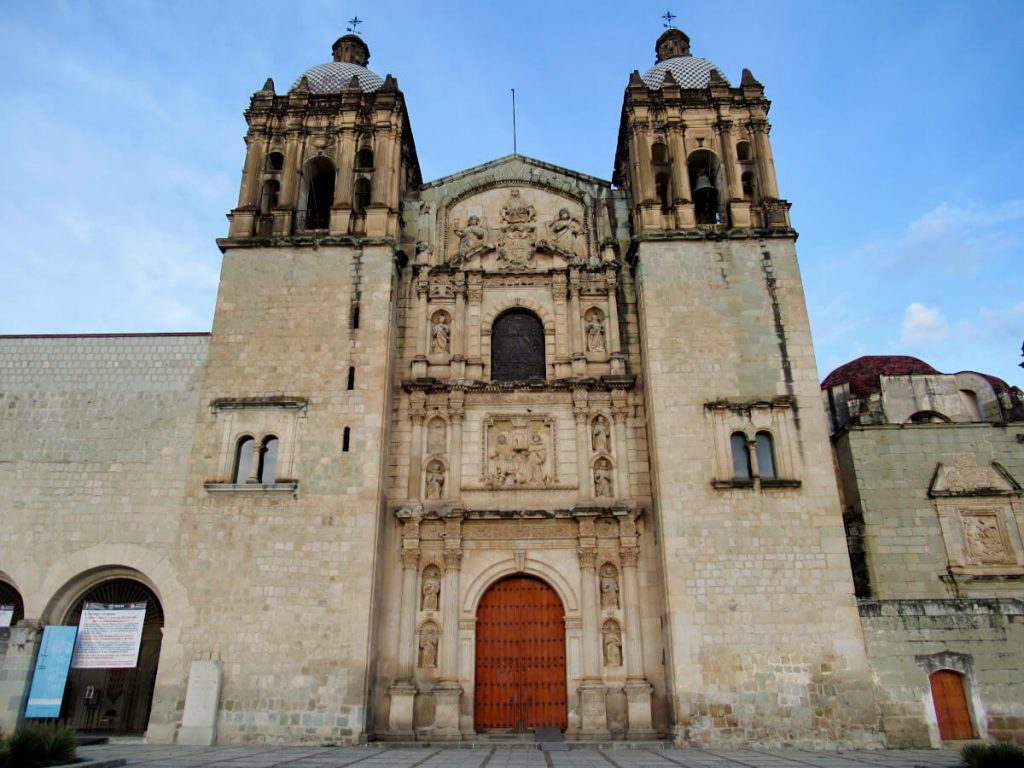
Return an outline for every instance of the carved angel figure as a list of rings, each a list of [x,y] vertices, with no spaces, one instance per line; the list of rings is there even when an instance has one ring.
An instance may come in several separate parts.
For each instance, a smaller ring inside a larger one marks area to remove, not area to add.
[[[577,219],[572,218],[568,209],[563,207],[559,210],[558,217],[548,225],[552,231],[552,245],[560,250],[573,255],[578,255],[577,245],[583,228]]]
[[[459,245],[455,257],[455,262],[460,263],[473,254],[485,247],[486,230],[481,224],[479,216],[470,215],[467,224],[464,228],[455,227],[454,232],[459,238]]]

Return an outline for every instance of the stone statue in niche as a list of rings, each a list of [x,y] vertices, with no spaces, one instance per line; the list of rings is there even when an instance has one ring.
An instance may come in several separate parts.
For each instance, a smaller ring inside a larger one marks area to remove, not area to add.
[[[426,495],[427,499],[440,499],[444,497],[445,475],[445,470],[443,465],[440,461],[435,459],[428,464],[426,471]]]
[[[418,666],[421,668],[435,668],[437,664],[438,634],[436,626],[429,622],[421,628],[419,644],[419,661]]]
[[[452,262],[457,265],[462,263],[468,258],[487,247],[485,242],[487,233],[485,228],[481,223],[480,217],[476,215],[470,215],[465,226],[460,228],[456,220],[454,231],[459,238],[459,245]]]
[[[613,497],[612,484],[612,467],[610,462],[606,459],[601,458],[594,464],[594,489],[596,497]]]
[[[603,315],[598,309],[593,309],[586,315],[586,331],[587,351],[594,352],[601,351],[605,351],[606,347],[605,340],[605,328]]]
[[[618,626],[614,621],[607,621],[602,628],[604,655],[604,662],[606,666],[613,667],[620,667],[622,664],[622,649],[620,633]]]
[[[551,245],[557,250],[569,255],[575,260],[579,255],[581,240],[582,227],[579,221],[571,216],[569,210],[563,207],[559,210],[557,218],[548,224],[552,232]]]
[[[963,517],[964,536],[970,552],[972,556],[982,561],[1003,561],[1008,554],[1005,542],[996,515],[968,515]]]
[[[427,450],[429,454],[444,454],[446,451],[446,425],[443,419],[436,417],[428,423]]]
[[[430,352],[433,354],[445,354],[449,352],[451,328],[449,315],[443,311],[438,311],[433,317],[431,327],[431,337]]]
[[[529,269],[535,266],[536,229],[535,220],[535,209],[521,198],[518,189],[512,189],[508,200],[501,210],[503,224],[501,229],[502,233],[498,245],[498,266],[503,269]]]
[[[440,571],[436,566],[431,565],[424,569],[422,579],[422,610],[429,611],[434,611],[438,610],[440,588],[441,584],[440,579]]]
[[[610,434],[608,420],[603,416],[598,415],[594,420],[592,427],[592,446],[595,453],[604,453],[609,451],[610,447]]]
[[[503,487],[526,486],[543,486],[551,482],[549,427],[537,425],[531,429],[529,421],[524,418],[513,418],[488,431],[489,448],[487,452],[488,462],[485,479],[489,485]]]
[[[600,575],[601,608],[615,609],[619,607],[619,589],[617,571],[614,565],[607,563],[601,568]]]

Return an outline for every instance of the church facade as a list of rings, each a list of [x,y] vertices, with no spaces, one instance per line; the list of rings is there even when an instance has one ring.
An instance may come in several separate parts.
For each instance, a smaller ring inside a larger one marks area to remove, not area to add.
[[[477,734],[554,727],[577,739],[655,739],[710,745],[882,746],[886,738],[857,602],[788,208],[775,180],[763,87],[746,69],[736,87],[710,61],[691,55],[687,36],[671,28],[656,41],[657,64],[627,82],[611,183],[516,154],[424,184],[402,91],[367,68],[370,51],[354,34],[335,42],[333,61],[311,68],[281,95],[270,81],[252,97],[239,202],[231,214],[212,333],[0,339],[0,477],[6,521],[0,552],[0,604],[11,604],[15,625],[2,633],[9,725],[22,709],[43,625],[78,623],[85,602],[147,604],[139,663],[134,670],[71,670],[61,718],[88,731],[145,732],[151,741],[194,743],[473,739]]]

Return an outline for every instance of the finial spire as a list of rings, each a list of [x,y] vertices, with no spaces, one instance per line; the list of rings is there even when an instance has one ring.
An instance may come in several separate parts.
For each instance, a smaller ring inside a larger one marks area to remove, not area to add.
[[[675,28],[674,23],[674,19],[678,17],[670,12],[672,11],[668,11],[661,17],[665,22],[662,26],[669,29]]]
[[[364,23],[356,14],[352,19],[348,20],[348,26],[346,31],[353,34],[357,34],[357,28],[359,24]]]

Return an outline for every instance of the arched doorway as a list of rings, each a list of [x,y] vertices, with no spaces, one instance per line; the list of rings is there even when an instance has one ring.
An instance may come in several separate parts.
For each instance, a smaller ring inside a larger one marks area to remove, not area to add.
[[[0,579],[0,610],[4,611],[5,615],[9,616],[9,622],[4,624],[0,624],[0,626],[14,626],[24,618],[24,607],[23,600],[18,590],[11,584]]]
[[[61,721],[79,731],[133,734],[143,734],[146,730],[150,713],[161,646],[164,618],[161,604],[152,591],[140,582],[125,578],[115,578],[94,586],[76,602],[63,624],[77,626],[86,602],[117,604],[146,602],[146,610],[137,665],[129,669],[70,669],[61,712]]]
[[[974,731],[967,703],[963,682],[963,676],[951,670],[938,670],[930,676],[931,689],[941,740],[962,740],[974,738]]]
[[[564,609],[556,592],[541,580],[526,576],[514,576],[502,580],[491,586],[481,599],[477,612],[475,695],[475,726],[478,731],[499,730],[523,732],[539,727],[565,728],[567,724],[567,695]]]

